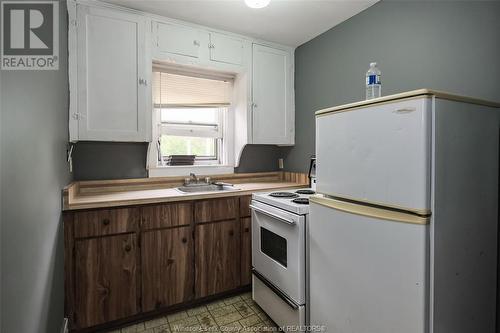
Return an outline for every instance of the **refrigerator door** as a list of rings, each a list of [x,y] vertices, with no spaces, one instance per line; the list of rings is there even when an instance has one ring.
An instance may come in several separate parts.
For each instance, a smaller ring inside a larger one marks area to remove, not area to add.
[[[431,124],[432,99],[428,97],[420,97],[415,99],[407,99],[360,108],[357,108],[316,116],[317,192],[323,194],[409,210],[428,215],[430,210]]]
[[[429,259],[428,249],[429,227],[427,219],[402,213],[389,213],[385,217],[385,210],[313,197],[311,201],[309,230],[310,276],[310,325],[326,325],[326,332],[345,333],[426,333],[428,325],[428,300],[429,288],[427,263]]]

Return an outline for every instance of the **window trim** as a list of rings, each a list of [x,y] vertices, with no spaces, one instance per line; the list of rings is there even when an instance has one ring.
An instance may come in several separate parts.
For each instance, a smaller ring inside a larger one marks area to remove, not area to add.
[[[223,114],[222,128],[224,136],[220,143],[221,154],[220,159],[217,163],[205,163],[199,160],[193,166],[166,166],[158,165],[157,160],[157,142],[159,130],[158,125],[161,119],[160,109],[152,109],[152,135],[153,141],[149,144],[147,160],[147,166],[149,177],[159,177],[182,176],[187,175],[192,172],[202,175],[228,174],[234,173],[234,110],[231,105]]]

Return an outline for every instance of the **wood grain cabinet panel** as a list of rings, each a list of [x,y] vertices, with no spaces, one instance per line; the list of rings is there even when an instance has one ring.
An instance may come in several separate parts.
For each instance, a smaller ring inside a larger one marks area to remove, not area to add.
[[[241,221],[241,285],[244,286],[251,284],[252,255],[251,236],[251,218],[242,218]]]
[[[195,222],[199,223],[217,221],[236,219],[238,216],[238,208],[239,204],[237,196],[236,198],[227,198],[207,200],[195,201]]]
[[[240,226],[238,220],[228,221],[196,225],[195,228],[195,294],[196,298],[204,297],[231,290],[238,288],[240,284]]]
[[[251,222],[249,206],[252,196],[235,197],[161,204],[128,208],[102,209],[64,213],[65,245],[65,314],[70,320],[70,328],[74,330],[99,328],[110,322],[166,309],[201,298],[235,290],[251,284]]]
[[[250,217],[251,215],[250,205],[252,198],[252,196],[250,195],[248,196],[244,196],[240,197],[240,217]]]
[[[191,232],[192,228],[188,226],[161,230],[147,231],[142,234],[141,244],[142,260],[142,297],[143,311],[151,311],[160,308],[189,301],[193,299],[194,279],[194,267],[193,262],[194,246]]]
[[[137,252],[136,247],[137,241],[135,233],[119,235],[75,241],[75,308],[74,319],[76,328],[88,327],[138,314],[137,297],[137,278],[136,274],[137,260]]]
[[[138,214],[138,210],[133,208],[122,208],[120,209],[106,209],[78,212],[74,216],[74,233],[76,238],[92,237],[130,232],[136,229],[139,216]]]
[[[193,214],[192,213],[193,208],[191,203],[178,203],[174,204],[167,204],[143,207],[142,212],[141,229],[154,229],[178,226],[187,225],[191,224]]]

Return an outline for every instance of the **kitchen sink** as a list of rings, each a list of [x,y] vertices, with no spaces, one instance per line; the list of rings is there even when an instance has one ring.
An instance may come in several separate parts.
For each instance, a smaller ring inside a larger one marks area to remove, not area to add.
[[[179,191],[183,193],[187,193],[208,192],[212,192],[231,191],[240,190],[232,185],[228,184],[193,184],[191,185],[187,185],[175,188]]]

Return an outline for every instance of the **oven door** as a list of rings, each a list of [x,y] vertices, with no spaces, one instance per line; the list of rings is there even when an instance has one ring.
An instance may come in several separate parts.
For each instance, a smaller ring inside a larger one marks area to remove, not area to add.
[[[293,214],[272,206],[253,200],[251,205],[252,213],[252,263],[254,270],[275,288],[275,292],[283,294],[298,305],[305,305],[305,216]]]

